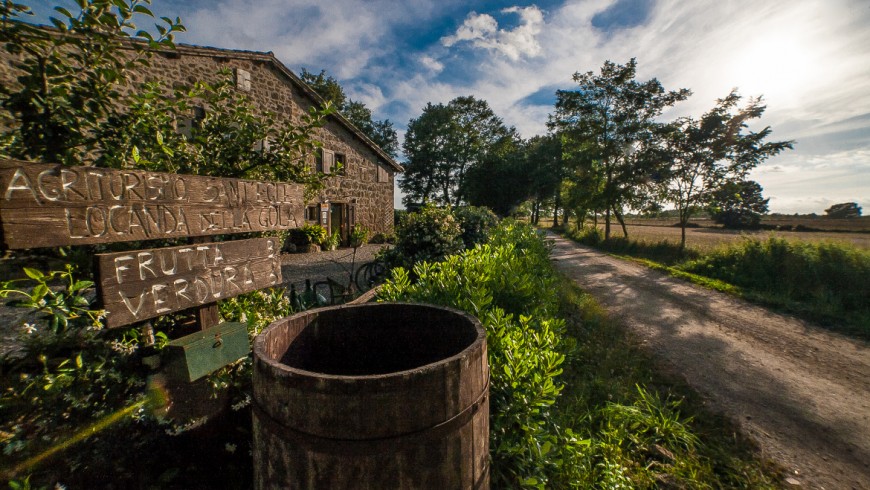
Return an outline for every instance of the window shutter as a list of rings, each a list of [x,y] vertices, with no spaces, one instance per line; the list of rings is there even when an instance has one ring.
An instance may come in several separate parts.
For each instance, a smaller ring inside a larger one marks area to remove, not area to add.
[[[322,171],[327,174],[331,173],[333,168],[335,159],[335,155],[333,151],[321,148],[322,160]]]

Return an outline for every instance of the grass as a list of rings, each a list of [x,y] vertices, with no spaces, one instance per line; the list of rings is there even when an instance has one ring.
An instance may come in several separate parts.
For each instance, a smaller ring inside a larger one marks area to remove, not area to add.
[[[647,266],[700,285],[794,314],[832,330],[870,341],[870,259],[870,250],[844,242],[809,242],[770,236],[765,240],[750,237],[706,249],[695,247],[679,248],[678,243],[665,240],[654,242],[638,239],[613,238],[605,241],[600,230],[587,229],[566,232],[567,237],[617,255],[630,258]]]
[[[711,224],[707,221],[692,221],[687,229],[687,248],[704,254],[720,247],[741,242],[747,237],[764,240],[772,236],[790,241],[811,242],[837,242],[851,245],[864,249],[870,249],[870,233],[859,228],[845,228],[823,229],[819,231],[792,231],[792,229],[801,225],[783,225],[780,230],[728,230]],[[679,245],[681,229],[674,225],[676,220],[638,220],[627,221],[630,240],[654,244],[662,242]],[[622,231],[618,224],[611,229],[611,237],[622,237]],[[845,226],[838,220],[820,220],[824,223],[814,226],[829,226],[831,222]],[[811,229],[810,225],[799,229]],[[599,228],[603,230],[603,225],[599,224]]]
[[[780,472],[773,464],[759,459],[757,449],[741,436],[730,421],[706,409],[703,400],[677,374],[667,372],[657,365],[595,301],[566,278],[560,292],[560,316],[566,319],[569,334],[577,344],[564,363],[563,380],[565,387],[557,404],[556,413],[561,425],[572,428],[578,437],[588,442],[586,472],[570,485],[583,488],[777,488]]]

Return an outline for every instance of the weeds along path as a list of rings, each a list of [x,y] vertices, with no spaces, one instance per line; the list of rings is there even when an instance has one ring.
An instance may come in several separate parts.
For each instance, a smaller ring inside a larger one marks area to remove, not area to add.
[[[792,484],[799,483],[803,488],[848,489],[870,489],[870,349],[866,343],[839,336],[787,316],[669,277],[634,263],[624,261],[551,234],[555,246],[552,257],[557,267],[600,302],[641,343],[652,351],[667,369],[676,371],[706,399],[711,409],[729,416],[759,445],[763,457],[776,462],[787,471]]]

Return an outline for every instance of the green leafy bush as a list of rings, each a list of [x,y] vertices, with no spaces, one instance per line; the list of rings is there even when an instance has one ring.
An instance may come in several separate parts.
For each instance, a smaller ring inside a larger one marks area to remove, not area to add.
[[[307,240],[306,244],[322,244],[327,238],[328,234],[325,228],[318,224],[306,224],[301,227],[300,230]]]
[[[147,403],[146,371],[136,355],[139,344],[139,334],[134,330],[104,331],[101,321],[105,311],[92,307],[88,299],[93,282],[75,279],[73,267],[67,266],[66,270],[44,273],[34,269],[25,268],[27,278],[0,283],[0,298],[14,298],[11,304],[29,309],[36,318],[21,327],[20,350],[0,360],[0,446],[9,463],[20,463],[55,445],[61,444],[71,436],[70,427],[81,427],[121,410],[129,409],[138,416]],[[106,458],[108,454],[95,449],[80,449],[66,456],[69,465],[85,465],[93,458]],[[128,416],[120,424],[128,426],[136,422],[136,418]]]
[[[492,478],[494,487],[522,487],[543,488],[554,474],[577,458],[583,443],[553,423],[550,412],[561,389],[558,379],[567,346],[563,343],[564,322],[554,317],[557,305],[554,292],[556,279],[548,260],[549,250],[540,235],[531,227],[511,221],[506,221],[492,233],[490,242],[463,253],[446,257],[442,263],[420,262],[413,267],[416,281],[412,283],[408,271],[402,268],[394,269],[392,277],[383,287],[379,296],[381,300],[426,302],[458,308],[477,316],[486,327],[491,377],[490,393]]]
[[[427,204],[418,211],[404,215],[396,230],[396,243],[394,248],[384,252],[382,256],[386,262],[392,266],[400,266],[409,269],[417,262],[428,261],[439,261],[450,255],[462,251],[464,246],[459,225],[449,209]]]
[[[472,248],[478,244],[485,243],[488,238],[488,231],[498,224],[498,218],[490,209],[485,207],[464,206],[453,209],[453,214],[459,224],[462,231],[462,239],[466,248]]]

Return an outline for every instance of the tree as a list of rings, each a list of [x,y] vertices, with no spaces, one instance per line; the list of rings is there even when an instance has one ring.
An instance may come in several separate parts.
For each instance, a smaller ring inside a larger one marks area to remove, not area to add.
[[[836,204],[825,210],[826,217],[842,219],[847,218],[856,218],[861,216],[862,212],[862,208],[855,202],[844,203]]]
[[[348,98],[337,79],[328,75],[324,69],[317,76],[303,68],[300,78],[306,83],[326,101],[339,110],[341,114],[386,153],[395,159],[398,154],[398,138],[397,133],[390,120],[375,120],[370,109],[363,103]]]
[[[0,106],[3,110],[4,137],[0,141],[2,154],[19,159],[80,165],[97,147],[100,141],[95,137],[98,126],[117,110],[116,103],[122,97],[120,89],[127,84],[128,73],[138,65],[147,65],[151,52],[144,45],[134,44],[131,56],[122,53],[121,48],[132,32],[147,41],[149,48],[174,49],[173,34],[185,30],[179,19],[162,18],[162,23],[154,25],[160,34],[156,39],[146,31],[136,31],[136,19],[154,17],[147,6],[151,0],[79,0],[79,12],[72,13],[62,7],[55,7],[57,17],[50,18],[55,30],[47,29],[23,22],[33,12],[26,6],[4,0],[0,6],[0,38],[6,50],[18,58],[13,67],[20,75],[18,79],[21,85],[14,87],[0,86]]]
[[[662,181],[663,196],[679,210],[679,222],[681,226],[681,248],[685,247],[685,229],[694,209],[710,202],[712,192],[717,189],[742,182],[750,171],[766,159],[792,147],[793,141],[764,142],[771,132],[770,126],[756,132],[748,131],[747,121],[761,117],[766,109],[761,98],[750,98],[746,106],[742,108],[737,107],[742,97],[733,89],[728,96],[717,101],[717,105],[698,120],[688,117],[679,119],[667,127],[658,156],[661,160],[672,162]]]
[[[711,192],[709,209],[712,218],[716,223],[721,224],[726,228],[751,228],[756,227],[760,224],[761,216],[767,213],[769,199],[762,198],[762,188],[756,181],[729,181],[724,183],[719,187]]]
[[[506,138],[498,142],[495,146],[481,161],[469,168],[465,175],[464,194],[468,203],[473,206],[484,206],[490,209],[498,215],[504,217],[509,215],[524,201],[530,198],[531,180],[526,152],[526,147],[524,142],[517,140]]]
[[[543,204],[552,199],[553,205],[554,226],[558,226],[558,217],[559,211],[562,206],[562,183],[564,175],[562,140],[556,135],[551,134],[544,136],[535,136],[528,141],[525,154],[526,166],[531,185],[529,197],[533,199],[532,220],[536,225],[540,218],[540,212]]]
[[[406,194],[405,204],[428,201],[457,206],[466,201],[465,195],[467,191],[466,174],[470,168],[483,162],[491,156],[497,154],[502,145],[518,138],[515,129],[506,127],[490,108],[487,102],[469,96],[455,98],[446,105],[428,103],[419,117],[410,121],[403,146],[407,158],[406,171],[399,185]]]
[[[633,57],[626,65],[619,65],[606,60],[598,76],[592,72],[574,74],[573,78],[579,87],[575,90],[557,90],[556,113],[550,116],[549,127],[563,136],[576,157],[586,163],[587,168],[601,173],[596,178],[603,182],[602,191],[605,214],[605,238],[610,237],[610,214],[612,211],[623,226],[623,231],[627,235],[621,212],[623,206],[634,202],[640,195],[638,191],[645,186],[652,171],[647,166],[657,163],[654,159],[642,158],[644,153],[639,150],[649,146],[658,123],[654,122],[664,109],[689,96],[691,91],[685,89],[667,92],[655,78],[645,82],[635,81],[636,61]]]
[[[324,101],[329,102],[335,107],[340,109],[344,108],[348,100],[346,95],[338,80],[333,77],[328,75],[324,69],[317,75],[307,71],[303,66],[300,76],[301,80],[310,86]]]

